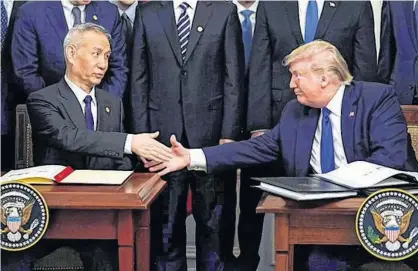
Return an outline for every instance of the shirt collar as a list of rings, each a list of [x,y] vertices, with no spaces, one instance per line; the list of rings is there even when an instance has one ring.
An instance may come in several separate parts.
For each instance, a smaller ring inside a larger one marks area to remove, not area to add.
[[[119,13],[121,17],[124,13],[128,16],[128,17],[132,24],[135,20],[135,18],[136,8],[138,4],[138,1],[134,1],[131,6],[129,6],[126,10],[122,10],[122,9],[118,7]],[[116,1],[114,0],[110,1],[116,5]]]
[[[233,3],[237,6],[237,10],[239,14],[240,12],[245,10],[249,10],[254,12],[254,14],[256,13],[259,2],[258,0],[254,1],[254,3],[248,8],[246,8],[240,4],[237,0],[234,0]]]
[[[87,95],[90,95],[92,98],[92,103],[95,105],[97,105],[96,101],[95,92],[95,87],[93,87],[90,93],[91,94],[88,94],[74,83],[65,75],[64,79],[76,97],[80,104],[84,105],[84,100]]]
[[[341,85],[334,96],[331,100],[326,107],[328,109],[334,114],[338,116],[339,117],[341,116],[342,102],[344,94],[345,89],[345,85]]]
[[[71,0],[61,0],[62,5],[65,10],[72,12],[72,9],[76,6],[74,5],[69,1]],[[86,6],[87,5],[78,5],[77,7],[79,8],[82,13],[85,10]]]
[[[175,9],[179,8],[182,3],[187,3],[190,7],[191,9],[195,10],[197,5],[197,0],[173,0],[173,5]]]

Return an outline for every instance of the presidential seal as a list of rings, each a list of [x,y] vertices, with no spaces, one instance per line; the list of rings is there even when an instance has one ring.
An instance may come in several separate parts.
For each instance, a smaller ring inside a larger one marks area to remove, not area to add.
[[[1,248],[10,251],[17,251],[24,250],[36,244],[43,236],[47,228],[49,217],[48,209],[44,199],[40,193],[33,186],[18,182],[6,182],[1,184]]]
[[[418,199],[411,194],[399,189],[382,189],[369,196],[362,204],[357,213],[356,222],[356,232],[362,246],[370,253],[378,258],[389,261],[399,261],[410,257],[418,251]]]

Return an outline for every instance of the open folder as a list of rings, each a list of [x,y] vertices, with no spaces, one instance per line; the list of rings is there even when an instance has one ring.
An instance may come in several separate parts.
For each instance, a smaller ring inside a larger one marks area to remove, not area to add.
[[[57,165],[46,165],[44,166],[40,166],[10,171],[0,178],[0,182],[13,181],[18,181],[30,184],[79,184],[102,185],[120,185],[130,177],[134,171],[100,170],[74,170],[70,167]]]
[[[395,187],[409,189],[418,188],[418,173],[402,171],[363,161],[357,161],[348,164],[333,171],[323,174],[315,174],[305,177],[282,177],[252,178],[261,182],[256,187],[270,193],[300,201],[306,200],[327,199],[348,197],[355,196],[359,194],[367,194],[380,188]]]

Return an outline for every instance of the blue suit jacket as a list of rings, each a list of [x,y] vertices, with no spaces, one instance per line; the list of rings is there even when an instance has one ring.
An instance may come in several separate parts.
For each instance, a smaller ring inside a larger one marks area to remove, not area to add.
[[[389,83],[393,85],[395,89],[401,104],[411,104],[413,99],[414,92],[417,87],[418,81],[418,43],[414,19],[413,1],[408,1],[400,2],[394,1],[392,2],[384,2],[382,8],[381,45],[379,56],[378,74],[383,83]]]
[[[395,93],[391,87],[377,83],[361,82],[357,81],[346,87],[342,103],[341,128],[343,144],[348,163],[361,160],[395,168],[409,170],[418,170],[416,158],[412,157],[413,152],[408,141],[407,129],[405,120]],[[286,176],[305,176],[309,173],[312,144],[320,113],[319,109],[309,108],[300,104],[295,100],[291,100],[284,109],[280,122],[270,131],[259,137],[250,140],[227,144],[203,149],[207,159],[208,173],[227,169],[231,167],[239,167],[271,162],[277,159],[283,164]]]
[[[15,29],[12,39],[12,59],[14,68],[14,72],[20,86],[27,94],[58,82],[63,78],[65,71],[65,65],[63,47],[63,41],[68,31],[68,27],[65,18],[62,5],[60,1],[49,1],[43,2],[35,1],[31,1],[22,6],[19,10],[15,24]],[[128,71],[124,37],[117,7],[109,2],[99,1],[93,1],[86,6],[86,22],[91,22],[101,25],[108,30],[112,37],[111,47],[112,51],[107,72],[105,77],[102,83],[101,88],[122,98],[127,82],[127,75]]]

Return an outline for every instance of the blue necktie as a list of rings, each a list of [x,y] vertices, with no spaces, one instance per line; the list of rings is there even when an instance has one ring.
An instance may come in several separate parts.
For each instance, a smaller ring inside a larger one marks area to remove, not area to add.
[[[73,7],[72,12],[72,13],[74,17],[74,22],[73,27],[82,23],[81,20],[81,11],[79,7]]]
[[[4,5],[3,0],[0,0],[1,12],[1,48],[3,48],[4,41],[6,36],[8,24],[8,18],[6,10]]]
[[[180,48],[183,61],[185,60],[186,53],[187,49],[187,45],[189,40],[190,30],[190,19],[187,13],[187,10],[189,7],[188,3],[184,2],[180,5],[181,11],[181,12],[177,25],[177,30],[179,38]]]
[[[248,68],[248,65],[251,52],[252,40],[252,24],[250,18],[250,17],[254,12],[250,10],[244,10],[240,12],[244,17],[244,19],[242,23],[242,38],[244,46],[245,60],[246,68]]]
[[[320,153],[321,169],[322,173],[326,173],[335,169],[334,154],[333,135],[331,122],[329,116],[331,112],[328,108],[322,108],[322,125],[321,134],[320,149]]]
[[[305,43],[308,43],[314,40],[315,35],[318,22],[318,7],[316,1],[317,0],[309,0],[306,12],[305,31]]]
[[[87,129],[91,131],[94,131],[94,121],[91,108],[92,97],[89,95],[87,95],[84,100],[85,106],[85,118]]]

